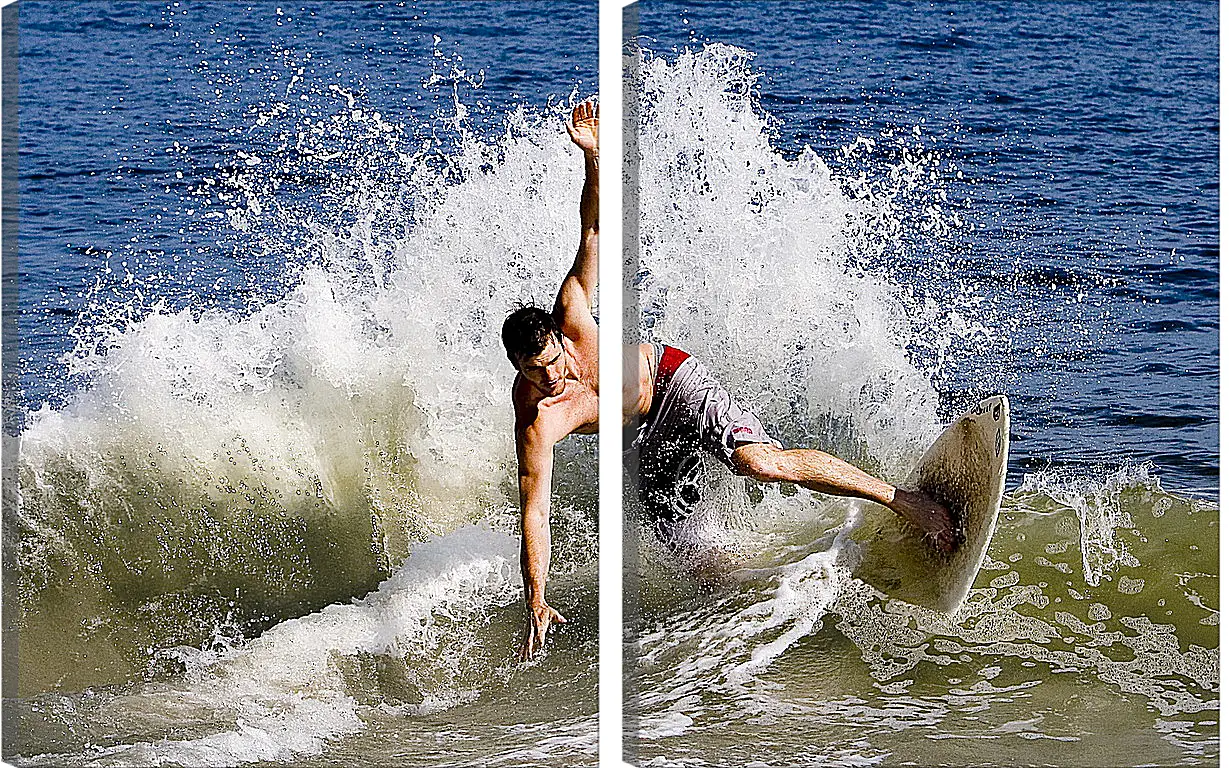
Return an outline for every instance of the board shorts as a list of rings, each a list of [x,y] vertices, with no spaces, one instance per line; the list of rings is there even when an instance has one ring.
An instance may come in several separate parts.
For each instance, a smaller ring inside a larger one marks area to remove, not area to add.
[[[657,364],[652,405],[629,449],[635,467],[629,467],[634,480],[638,480],[641,501],[658,534],[667,539],[675,525],[690,514],[700,499],[699,486],[703,453],[710,453],[736,472],[732,459],[735,448],[747,444],[769,444],[780,448],[781,444],[769,435],[758,418],[734,399],[699,360],[680,349],[655,344]]]

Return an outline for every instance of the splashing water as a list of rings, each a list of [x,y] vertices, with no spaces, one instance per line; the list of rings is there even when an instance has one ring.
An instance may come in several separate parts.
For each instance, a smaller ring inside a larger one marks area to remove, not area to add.
[[[329,742],[363,729],[372,711],[417,717],[468,704],[512,672],[511,639],[520,630],[515,541],[507,532],[515,506],[510,370],[497,334],[505,314],[521,302],[549,302],[573,255],[582,168],[561,126],[568,105],[509,111],[499,134],[488,138],[470,130],[463,108],[434,128],[439,139],[409,147],[405,130],[365,104],[362,93],[314,88],[333,111],[317,119],[301,119],[293,100],[312,83],[296,82],[284,98],[250,115],[264,142],[237,152],[238,162],[189,191],[195,213],[232,229],[243,246],[289,264],[285,293],[241,308],[185,306],[159,298],[156,279],[127,295],[99,287],[64,364],[82,385],[61,408],[33,411],[19,439],[19,507],[10,523],[21,533],[22,679],[40,742],[57,765],[72,755],[45,748],[59,721],[71,721],[78,690],[124,738],[70,758],[76,764],[146,763],[229,764],[319,754]],[[574,609],[589,602],[596,537],[596,487],[577,479],[558,489],[556,578],[576,574]],[[559,474],[593,477],[593,440],[574,440],[558,450]],[[455,69],[428,86],[452,88],[467,73]],[[565,675],[583,684],[588,667],[574,663]],[[578,734],[592,713],[577,712]],[[99,697],[112,684],[129,692]]]
[[[959,310],[915,295],[869,266],[900,250],[906,230],[901,203],[919,186],[931,184],[935,156],[905,145],[898,164],[883,178],[839,176],[809,147],[790,160],[772,145],[773,131],[754,98],[757,77],[748,51],[714,43],[681,53],[673,63],[643,51],[628,65],[641,96],[634,152],[638,170],[639,249],[635,266],[643,337],[678,345],[700,357],[775,430],[793,439],[867,455],[888,474],[904,474],[938,426],[936,394],[929,378],[942,354],[923,365],[915,347],[945,348],[954,337],[989,333]],[[929,229],[955,226],[938,208],[924,212]],[[847,148],[847,159],[874,142],[868,140]]]
[[[716,589],[691,576],[715,558],[698,544],[691,563],[680,563],[647,535],[640,541],[638,649],[628,725],[640,759],[701,765],[782,758],[798,764],[859,765],[893,759],[921,764],[1008,761],[1023,738],[1038,762],[1063,762],[1061,748],[1105,749],[1101,760],[1147,754],[1197,761],[1216,751],[1217,627],[1214,508],[1164,490],[1148,465],[1028,476],[1007,498],[995,540],[967,605],[951,619],[885,599],[851,576],[841,533],[857,518],[859,503],[746,482],[708,460],[689,533],[725,553],[732,572]],[[628,265],[639,301],[641,339],[673,343],[695,354],[786,444],[826,449],[890,480],[903,480],[939,429],[941,403],[933,383],[976,348],[989,355],[1007,345],[986,320],[977,290],[957,284],[940,291],[897,283],[888,270],[966,225],[942,193],[941,156],[919,146],[880,136],[859,138],[827,159],[805,146],[791,157],[776,148],[773,122],[759,107],[751,52],[712,43],[667,57],[636,49],[626,63],[635,85],[637,133],[628,151],[637,164],[638,250]]]

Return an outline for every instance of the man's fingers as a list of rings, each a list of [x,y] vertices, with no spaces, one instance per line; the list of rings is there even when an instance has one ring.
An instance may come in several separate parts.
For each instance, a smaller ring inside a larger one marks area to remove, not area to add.
[[[532,612],[528,618],[525,639],[519,655],[520,661],[527,661],[533,657],[536,652],[544,649],[549,630],[553,623],[567,623],[567,619],[557,611],[549,606],[544,606],[538,611]]]
[[[573,110],[571,123],[575,125],[582,122],[597,118],[597,106],[594,102],[586,101],[576,105]]]

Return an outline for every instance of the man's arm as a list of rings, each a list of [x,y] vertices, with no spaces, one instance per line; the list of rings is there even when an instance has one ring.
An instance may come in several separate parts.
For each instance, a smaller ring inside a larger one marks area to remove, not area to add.
[[[566,619],[546,603],[545,594],[550,561],[550,529],[549,524],[550,496],[554,441],[545,433],[537,421],[517,430],[518,477],[522,512],[522,543],[521,562],[527,608],[526,634],[520,653],[521,661],[526,660],[544,646],[551,623],[566,623]]]
[[[573,265],[561,286],[554,308],[554,314],[566,336],[577,338],[582,330],[592,327],[592,303],[598,277],[598,233],[599,191],[598,176],[599,154],[598,131],[598,108],[593,102],[584,102],[574,108],[571,121],[567,127],[570,138],[584,153],[585,179],[580,202],[581,231],[579,248]]]

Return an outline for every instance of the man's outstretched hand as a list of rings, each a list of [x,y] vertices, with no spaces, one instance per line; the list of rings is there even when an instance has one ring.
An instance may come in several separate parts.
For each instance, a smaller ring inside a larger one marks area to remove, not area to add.
[[[596,155],[598,151],[598,132],[599,126],[598,107],[595,102],[587,101],[579,104],[573,109],[571,120],[567,125],[567,130],[572,141],[588,155]]]
[[[558,612],[544,602],[528,606],[528,613],[526,621],[526,636],[519,655],[520,661],[527,661],[538,651],[544,647],[551,624],[556,623],[567,623],[566,619]]]

